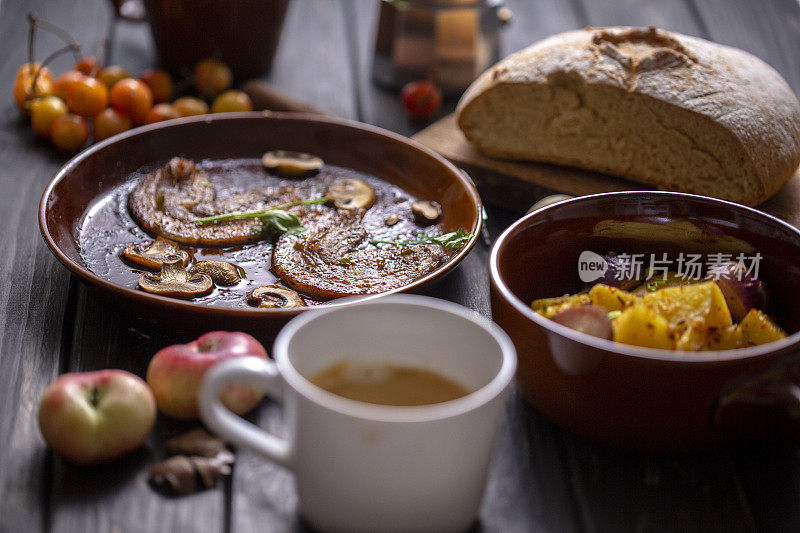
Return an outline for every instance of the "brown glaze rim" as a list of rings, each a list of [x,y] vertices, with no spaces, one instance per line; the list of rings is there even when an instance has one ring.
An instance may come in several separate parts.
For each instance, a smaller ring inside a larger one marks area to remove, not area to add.
[[[617,355],[699,366],[750,358],[781,351],[794,345],[800,345],[800,331],[794,333],[781,340],[757,346],[730,350],[704,351],[701,359],[693,352],[637,347],[595,337],[572,329],[552,321],[533,311],[528,303],[523,302],[512,292],[500,274],[499,266],[503,253],[512,253],[506,250],[509,241],[513,236],[526,228],[531,220],[538,217],[543,213],[554,211],[567,204],[590,202],[597,198],[614,197],[629,198],[658,196],[665,198],[676,198],[689,202],[713,203],[737,211],[761,218],[773,225],[783,227],[800,236],[800,230],[782,220],[758,210],[728,201],[693,194],[663,191],[625,191],[588,195],[565,200],[543,207],[524,216],[507,228],[496,241],[491,250],[489,258],[490,281],[502,298],[516,310],[541,328],[581,344]]]
[[[400,292],[411,291],[439,279],[455,268],[472,249],[481,231],[483,209],[480,197],[471,179],[462,171],[439,154],[406,137],[375,126],[351,120],[312,114],[262,111],[229,113],[178,118],[132,129],[95,144],[75,156],[62,166],[45,188],[39,206],[39,225],[42,236],[49,249],[64,266],[86,283],[107,292],[119,295],[146,306],[151,305],[192,313],[211,314],[231,318],[254,319],[287,319],[302,312],[319,308],[324,309],[346,305],[355,301],[365,301]],[[218,307],[157,295],[122,287],[97,276],[81,263],[74,262],[64,254],[56,243],[48,228],[47,221],[47,204],[55,187],[68,176],[79,163],[92,155],[121,140],[146,135],[153,131],[196,122],[210,123],[220,121],[261,118],[266,116],[271,119],[316,122],[323,122],[359,130],[382,138],[387,141],[403,144],[417,152],[420,156],[434,159],[448,170],[455,182],[461,186],[473,203],[474,213],[471,231],[472,236],[466,244],[443,265],[432,272],[403,287],[372,295],[341,298],[320,306],[280,309],[241,309]]]

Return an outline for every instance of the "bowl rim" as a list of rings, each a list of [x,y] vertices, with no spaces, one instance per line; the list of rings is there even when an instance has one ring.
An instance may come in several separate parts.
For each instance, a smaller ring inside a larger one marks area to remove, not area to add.
[[[547,212],[556,210],[564,206],[594,201],[600,198],[627,197],[646,197],[679,198],[694,203],[698,202],[713,203],[737,211],[765,219],[768,223],[785,228],[800,237],[800,230],[780,219],[756,209],[725,200],[694,194],[669,191],[618,191],[588,195],[562,200],[528,213],[508,227],[495,242],[490,251],[489,258],[490,281],[502,298],[518,312],[543,329],[580,344],[612,354],[648,359],[672,363],[690,364],[700,366],[727,361],[734,361],[782,351],[794,346],[800,345],[800,330],[780,340],[756,346],[729,350],[704,351],[701,358],[694,352],[638,347],[592,336],[567,327],[541,316],[512,292],[501,275],[499,268],[500,255],[511,238],[528,227],[532,220]]]
[[[349,119],[308,113],[256,111],[202,115],[177,118],[131,129],[94,144],[71,158],[57,171],[44,190],[39,203],[38,218],[40,232],[51,253],[70,271],[87,284],[145,306],[151,305],[182,312],[211,314],[219,317],[249,319],[266,319],[289,318],[308,310],[333,308],[349,305],[356,301],[365,301],[388,295],[413,290],[439,279],[452,270],[465,258],[477,241],[483,222],[483,209],[481,200],[473,181],[467,174],[442,156],[409,138],[379,127]],[[94,154],[123,140],[147,135],[154,131],[179,127],[188,124],[260,119],[293,122],[328,123],[342,128],[356,130],[405,145],[425,157],[432,158],[445,167],[472,200],[474,206],[472,236],[447,262],[431,272],[409,284],[381,293],[348,298],[344,301],[333,300],[321,306],[312,306],[301,308],[247,309],[205,305],[187,300],[162,296],[120,286],[96,275],[83,264],[72,261],[59,247],[49,229],[47,223],[48,203],[56,187],[69,176],[76,166]]]

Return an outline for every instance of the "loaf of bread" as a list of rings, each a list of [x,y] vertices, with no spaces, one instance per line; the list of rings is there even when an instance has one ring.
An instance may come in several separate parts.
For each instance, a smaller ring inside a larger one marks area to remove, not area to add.
[[[493,157],[550,162],[604,172],[660,188],[714,196],[753,206],[771,196],[792,176],[800,163],[800,105],[788,85],[772,67],[747,52],[692,37],[651,28],[611,27],[571,31],[548,38],[502,60],[479,77],[464,94],[457,108],[459,128],[478,149]]]

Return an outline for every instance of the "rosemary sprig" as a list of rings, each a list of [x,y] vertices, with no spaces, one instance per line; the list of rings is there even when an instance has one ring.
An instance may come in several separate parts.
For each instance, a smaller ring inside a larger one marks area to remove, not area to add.
[[[469,232],[468,234],[464,228],[460,228],[456,231],[437,236],[430,236],[421,234],[417,234],[417,240],[394,241],[386,240],[371,240],[370,244],[388,244],[400,246],[423,245],[427,244],[440,246],[447,251],[459,251],[473,235]]]
[[[235,212],[199,218],[195,221],[201,223],[218,222],[235,219],[245,219],[252,218],[259,219],[265,216],[269,216],[273,211],[279,211],[302,205],[311,205],[324,203],[330,200],[326,197],[322,197],[316,199],[299,201],[271,207],[263,210],[242,212]]]
[[[195,221],[201,223],[211,223],[239,219],[259,219],[265,226],[270,228],[279,234],[288,234],[292,235],[299,234],[306,230],[299,218],[295,214],[285,211],[290,208],[302,205],[311,205],[324,203],[328,201],[328,197],[322,197],[317,199],[299,201],[276,206],[263,210],[244,212],[236,212],[199,218]]]

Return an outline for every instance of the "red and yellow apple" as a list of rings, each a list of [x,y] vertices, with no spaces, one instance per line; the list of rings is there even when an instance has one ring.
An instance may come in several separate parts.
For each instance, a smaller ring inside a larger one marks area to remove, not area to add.
[[[213,365],[229,358],[245,356],[268,357],[266,350],[256,339],[246,333],[236,332],[215,331],[204,334],[193,342],[168,346],[157,352],[149,364],[146,379],[154,393],[159,411],[171,417],[181,419],[194,419],[198,417],[197,395],[204,373]],[[263,396],[263,392],[259,388],[249,384],[232,383],[222,392],[220,399],[227,408],[238,414],[243,414],[257,405]]]
[[[38,417],[41,432],[46,442],[62,457],[77,464],[91,464],[117,458],[139,447],[150,432],[155,421],[156,405],[153,394],[142,379],[124,370],[111,369],[92,372],[63,374],[47,387],[40,403]]]

